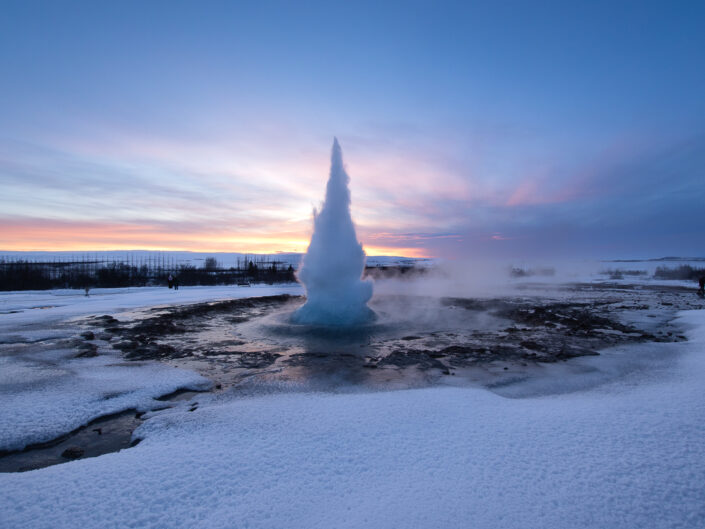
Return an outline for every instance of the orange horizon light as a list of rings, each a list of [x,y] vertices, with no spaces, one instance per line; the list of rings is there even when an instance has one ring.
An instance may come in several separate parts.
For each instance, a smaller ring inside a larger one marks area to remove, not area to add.
[[[108,223],[88,223],[77,221],[31,221],[26,223],[10,222],[0,223],[0,251],[55,252],[132,251],[136,250],[155,251],[174,251],[272,254],[283,253],[305,253],[310,241],[307,233],[234,234],[193,231],[170,231],[160,226]],[[414,258],[431,257],[425,248],[374,244],[368,245],[362,244],[368,256],[398,256]]]

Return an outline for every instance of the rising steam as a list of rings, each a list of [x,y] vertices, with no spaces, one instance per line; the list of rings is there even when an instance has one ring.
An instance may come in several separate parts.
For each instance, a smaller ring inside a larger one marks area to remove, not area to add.
[[[298,274],[298,280],[305,285],[307,299],[306,304],[296,311],[292,318],[295,323],[333,325],[352,325],[367,322],[374,318],[374,312],[366,305],[372,295],[373,286],[371,281],[361,279],[365,263],[365,253],[357,238],[350,211],[349,177],[344,168],[341,147],[335,138],[332,151],[330,176],[327,184],[325,201],[319,213],[314,210],[314,233]]]

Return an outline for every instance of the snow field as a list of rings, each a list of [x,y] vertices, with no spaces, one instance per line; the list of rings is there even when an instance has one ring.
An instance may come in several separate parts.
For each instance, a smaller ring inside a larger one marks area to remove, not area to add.
[[[36,325],[46,326],[53,323],[83,316],[107,314],[116,315],[123,311],[153,306],[183,304],[230,299],[287,294],[298,295],[304,293],[299,284],[271,285],[255,285],[251,287],[215,286],[181,287],[178,291],[164,287],[141,287],[91,290],[87,298],[81,290],[17,291],[0,293],[0,335],[10,332],[16,332],[21,326]]]
[[[164,404],[153,399],[182,388],[197,390],[209,389],[212,384],[209,380],[193,372],[173,368],[156,363],[124,363],[112,354],[93,358],[67,359],[54,363],[0,357],[0,392],[3,401],[0,410],[0,450],[19,450],[30,444],[48,441],[88,423],[98,417],[130,409],[147,410]],[[76,351],[64,351],[74,356]],[[59,355],[62,351],[56,351],[53,355]]]
[[[493,528],[699,528],[705,526],[705,384],[705,311],[684,312],[691,342],[668,345],[678,358],[663,381],[651,377],[607,384],[584,392],[512,400],[477,388],[440,388],[359,394],[292,394],[240,399],[199,395],[200,408],[189,414],[185,406],[155,414],[135,433],[145,440],[133,449],[30,472],[0,475],[0,508],[6,527],[171,527],[344,528],[348,527]]]
[[[102,314],[119,315],[121,311],[157,305],[196,302],[300,292],[299,286],[237,288],[232,287],[186,287],[176,291],[165,288],[105,289],[95,291],[88,297],[71,290],[0,293],[0,306],[5,313],[0,316],[0,450],[19,450],[30,444],[48,441],[88,423],[95,418],[129,409],[147,410],[159,405],[154,399],[179,389],[207,389],[212,385],[209,380],[195,373],[170,367],[157,363],[123,361],[118,352],[101,349],[100,356],[92,358],[74,358],[79,351],[72,349],[51,349],[51,341],[74,336],[82,330],[69,319]],[[40,351],[33,351],[24,341],[45,341]]]

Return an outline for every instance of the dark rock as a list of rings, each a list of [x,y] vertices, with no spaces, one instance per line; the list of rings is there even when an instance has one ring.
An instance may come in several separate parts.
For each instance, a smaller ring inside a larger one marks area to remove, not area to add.
[[[422,369],[431,369],[435,368],[444,369],[447,367],[433,356],[439,353],[423,350],[396,350],[380,360],[378,364],[384,366],[391,365],[397,367],[407,367],[415,365]]]
[[[438,352],[429,352],[429,355],[433,357],[451,356],[458,357],[471,357],[483,354],[485,353],[485,349],[476,347],[456,345],[445,347],[445,348]]]
[[[73,358],[94,358],[98,355],[98,351],[88,350],[90,351],[84,351],[80,353],[79,353]]]
[[[253,369],[251,368],[259,369],[267,367],[273,364],[281,355],[277,353],[263,352],[243,352],[238,360],[241,367]],[[325,358],[327,355],[319,356],[316,358]]]
[[[151,342],[147,342],[140,345],[138,349],[132,350],[125,355],[129,359],[144,359],[163,358],[167,357],[176,358],[184,356],[184,354],[177,354],[175,349],[173,346],[166,344],[159,344]]]
[[[126,341],[122,341],[115,344],[114,347],[123,351],[127,351],[136,349],[137,348],[139,344],[135,341],[131,340],[124,340]]]
[[[81,335],[85,340],[94,340],[95,338],[95,334],[91,331],[87,331],[83,333],[82,332]]]
[[[84,454],[84,450],[77,446],[71,446],[62,452],[61,456],[67,459],[75,459],[79,458]]]
[[[521,346],[527,349],[534,350],[541,350],[542,348],[543,347],[539,344],[533,341],[529,340],[519,342]]]
[[[188,332],[187,328],[182,325],[180,325],[169,319],[165,319],[165,317],[159,317],[142,321],[133,327],[132,332],[141,335],[159,335],[163,336],[177,334],[182,334]]]
[[[88,343],[82,343],[78,348],[80,353],[76,355],[76,358],[89,358],[93,357],[98,356],[97,347],[96,345]]]

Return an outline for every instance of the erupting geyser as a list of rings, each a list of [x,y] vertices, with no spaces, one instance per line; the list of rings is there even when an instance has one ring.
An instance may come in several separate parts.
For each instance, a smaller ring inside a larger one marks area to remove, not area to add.
[[[327,184],[325,201],[319,213],[314,210],[314,231],[307,251],[298,274],[298,279],[306,288],[307,302],[292,315],[294,323],[328,325],[352,325],[364,323],[374,319],[374,313],[367,305],[373,290],[372,281],[361,279],[365,263],[365,253],[357,238],[350,211],[349,177],[343,165],[342,153],[338,140],[334,139],[329,180]]]

